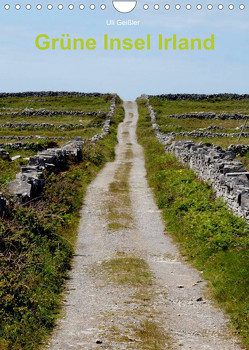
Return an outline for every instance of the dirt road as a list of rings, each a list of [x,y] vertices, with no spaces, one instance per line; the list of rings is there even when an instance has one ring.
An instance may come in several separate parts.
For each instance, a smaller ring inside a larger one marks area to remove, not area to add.
[[[186,263],[180,254],[176,246],[165,232],[160,213],[155,203],[152,192],[147,183],[144,163],[143,150],[136,140],[136,128],[138,116],[136,102],[126,102],[124,105],[126,113],[124,122],[120,124],[118,132],[119,143],[116,148],[116,160],[112,163],[108,163],[89,187],[84,202],[75,259],[70,276],[64,309],[64,316],[59,322],[58,327],[53,336],[49,349],[56,350],[83,349],[87,350],[98,349],[156,349],[160,350],[171,349],[225,350],[240,349],[235,339],[230,336],[226,318],[205,296],[205,286],[200,273]]]

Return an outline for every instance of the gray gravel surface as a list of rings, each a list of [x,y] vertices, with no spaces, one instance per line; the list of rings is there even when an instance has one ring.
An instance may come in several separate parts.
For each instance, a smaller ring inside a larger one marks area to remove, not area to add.
[[[97,177],[89,186],[81,213],[81,219],[75,257],[67,286],[62,317],[59,321],[48,349],[56,350],[82,349],[86,350],[99,349],[144,349],[143,344],[134,335],[133,329],[139,325],[144,318],[154,318],[170,337],[170,345],[164,349],[217,349],[224,350],[241,349],[236,340],[230,333],[228,319],[213,304],[206,296],[206,285],[202,278],[201,273],[189,265],[180,254],[177,247],[166,233],[160,212],[157,207],[151,190],[147,183],[144,162],[143,149],[136,141],[136,128],[138,116],[136,102],[126,102],[124,105],[126,113],[124,122],[120,124],[118,132],[119,143],[116,148],[116,158],[115,162],[107,164]],[[152,289],[154,294],[152,301],[142,309],[140,304],[133,297],[137,290],[136,287],[117,286],[107,278],[102,266],[102,262],[113,258],[118,251],[134,255],[145,260],[154,276]],[[129,177],[132,221],[130,228],[109,232],[106,211],[106,199],[109,195],[109,184],[114,180],[115,172],[128,162],[132,162],[131,172]],[[127,161],[126,150],[131,150],[133,154],[132,158]]]

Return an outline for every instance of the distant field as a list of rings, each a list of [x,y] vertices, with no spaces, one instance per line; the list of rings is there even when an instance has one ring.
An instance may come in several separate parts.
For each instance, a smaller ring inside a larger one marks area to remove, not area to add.
[[[238,144],[238,138],[230,137],[219,137],[209,138],[201,137],[195,138],[188,136],[176,136],[175,139],[175,141],[182,140],[187,140],[191,139],[197,143],[201,142],[215,145],[223,147],[227,147],[232,144]],[[249,145],[249,138],[245,138],[241,137],[239,144]]]
[[[178,101],[172,101],[151,97],[150,99],[150,103],[153,107],[157,115],[157,121],[161,128],[161,131],[165,133],[170,132],[180,132],[197,130],[202,132],[206,130],[200,130],[210,127],[218,127],[223,129],[215,129],[215,133],[236,133],[240,132],[240,127],[244,125],[244,120],[228,120],[206,119],[201,120],[197,118],[179,119],[180,118],[169,117],[169,115],[184,114],[199,112],[203,112],[221,114],[223,113],[230,114],[234,113],[239,114],[249,115],[249,99],[239,100],[220,100],[194,101],[190,100]],[[230,141],[234,143],[233,137]]]
[[[100,132],[101,132],[102,126],[98,126],[100,127],[88,127],[70,130],[60,130],[51,128],[51,129],[47,128],[43,128],[32,130],[20,130],[9,128],[0,128],[0,137],[3,136],[10,136],[8,137],[15,136],[34,136],[36,135],[42,137],[49,137],[53,138],[64,137],[66,136],[74,138],[75,137],[89,138]]]
[[[154,108],[159,116],[163,116],[174,114],[181,114],[195,112],[202,112],[225,113],[234,113],[249,114],[249,99],[237,100],[229,100],[218,98],[210,100],[206,100],[198,101],[194,100],[174,101],[168,100],[152,97],[150,97],[150,103]]]
[[[202,120],[193,118],[185,119],[172,118],[163,116],[159,116],[157,120],[159,125],[161,126],[161,132],[174,132],[191,131],[206,128],[210,126],[220,127],[224,129],[219,130],[219,129],[214,132],[239,132],[238,128],[244,124],[244,120],[224,120],[208,119]]]
[[[108,94],[100,96],[69,96],[37,97],[12,97],[0,98],[0,125],[9,124],[32,124],[28,127],[0,127],[0,144],[14,143],[19,142],[26,144],[34,143],[33,147],[26,150],[23,149],[17,150],[5,147],[10,154],[10,156],[21,155],[22,158],[14,161],[0,159],[0,189],[11,180],[15,178],[16,173],[19,172],[21,166],[25,166],[28,162],[24,158],[30,157],[48,146],[48,140],[54,146],[61,146],[76,137],[80,137],[87,139],[92,137],[97,134],[101,133],[103,124],[105,121],[110,108],[112,96]],[[37,116],[13,115],[12,113],[20,113],[26,108],[35,110],[40,109],[62,111],[103,112],[95,117],[86,115],[60,115],[52,116],[48,115]],[[35,125],[45,123],[53,124],[52,126],[42,127]],[[31,138],[18,140],[18,137],[31,137]],[[38,138],[50,138],[42,141]],[[61,125],[66,125],[64,128],[60,128]]]
[[[12,111],[25,109],[26,108],[30,108],[37,109],[41,108],[49,110],[67,110],[82,111],[86,112],[95,111],[99,110],[100,111],[108,112],[110,107],[110,103],[112,96],[108,94],[101,96],[96,97],[82,96],[63,96],[41,97],[12,97],[0,98],[0,112],[4,112],[4,108],[9,108],[13,109]]]
[[[1,113],[5,112],[5,114],[1,115],[0,116],[0,124],[11,123],[15,124],[16,123],[49,123],[57,125],[60,125],[66,123],[76,123],[87,124],[96,121],[94,117],[81,115],[63,115],[51,116],[47,115],[43,116],[29,116],[17,115],[13,116],[10,114],[6,114],[10,112],[8,111],[2,111]],[[105,115],[106,111],[104,114]]]
[[[150,103],[153,107],[157,116],[157,122],[162,133],[167,133],[171,132],[178,133],[195,131],[217,133],[241,133],[241,128],[245,122],[244,120],[231,120],[203,119],[203,120],[196,118],[182,119],[171,117],[168,115],[182,114],[186,114],[194,112],[206,112],[220,114],[224,113],[229,114],[235,113],[238,114],[249,115],[249,99],[237,100],[227,100],[222,98],[209,100],[196,101],[194,100],[174,101],[151,97],[150,98]],[[209,137],[197,137],[176,135],[174,140],[187,140],[191,139],[198,143],[200,142],[213,144],[223,147],[227,147],[232,144],[249,144],[249,137],[241,137],[238,143],[238,137],[231,136]],[[249,171],[249,156],[242,157],[240,159]],[[249,132],[249,129],[245,129],[245,132]],[[249,117],[247,125],[249,126]]]
[[[106,112],[95,117],[85,116],[64,115],[62,116],[58,115],[53,117],[49,116],[14,116],[7,115],[0,116],[0,125],[11,124],[31,124],[31,126],[27,128],[19,127],[12,128],[4,127],[0,127],[0,139],[0,143],[9,142],[13,142],[15,138],[5,141],[1,139],[2,136],[7,136],[10,138],[14,136],[32,136],[51,137],[57,139],[65,136],[73,138],[75,137],[90,138],[96,134],[101,132],[102,126],[106,118]],[[41,124],[43,123],[47,123],[55,125],[50,127],[38,127],[34,124]],[[75,128],[75,124],[79,124],[79,127]],[[37,141],[37,138],[34,137],[33,141]],[[67,126],[63,128],[59,127],[65,125]],[[72,124],[71,128],[69,124]]]

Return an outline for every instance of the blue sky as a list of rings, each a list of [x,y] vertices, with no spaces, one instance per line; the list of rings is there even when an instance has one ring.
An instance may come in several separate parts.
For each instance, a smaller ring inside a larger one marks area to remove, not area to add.
[[[247,7],[243,10],[238,10],[238,5],[245,2],[236,0],[236,9],[231,11],[226,8],[232,2],[194,1],[181,1],[182,9],[178,11],[172,8],[178,1],[138,2],[136,9],[129,14],[121,14],[114,10],[110,1],[72,2],[75,6],[74,10],[65,9],[61,11],[54,9],[50,11],[45,8],[38,12],[34,7],[39,1],[31,1],[33,8],[28,12],[24,7],[28,2],[17,2],[23,7],[18,12],[10,2],[11,10],[5,11],[2,2],[0,12],[0,61],[1,91],[54,90],[69,90],[89,92],[93,91],[106,92],[117,92],[123,99],[131,100],[144,93],[154,94],[159,93],[175,93],[180,92],[211,93],[226,92],[249,93],[249,15]],[[216,45],[215,51],[159,51],[154,45],[151,51],[103,51],[103,34],[122,38],[129,37],[133,39],[151,34],[152,39],[157,40],[158,33],[170,38],[174,33],[179,37],[195,37],[206,38],[215,33]],[[95,51],[40,51],[35,46],[35,37],[42,33],[58,38],[63,34],[70,34],[70,37],[95,38],[98,44]],[[106,26],[106,19],[133,19],[141,21],[141,25],[137,27]],[[205,8],[208,3],[214,4],[214,9],[210,11],[206,9],[199,11],[195,9],[197,3],[201,3]],[[171,11],[166,11],[163,7],[166,2],[171,4]],[[55,8],[60,2],[66,7],[70,3],[51,1]],[[143,3],[148,3],[151,8],[146,11],[142,9]],[[217,7],[218,3],[223,3],[226,9],[219,11]],[[85,4],[86,8],[82,12],[78,8],[79,3]],[[96,10],[91,11],[88,6],[93,2],[96,6]],[[152,8],[156,2],[161,6],[157,12]],[[108,8],[103,11],[98,8],[104,2]],[[184,8],[188,2],[194,8],[189,11]]]

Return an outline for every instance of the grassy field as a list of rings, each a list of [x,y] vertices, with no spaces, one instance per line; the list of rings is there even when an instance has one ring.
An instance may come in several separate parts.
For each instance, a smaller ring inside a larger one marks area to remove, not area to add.
[[[0,350],[37,350],[43,345],[54,326],[59,313],[63,284],[73,255],[79,219],[79,212],[87,186],[93,179],[106,162],[113,160],[117,126],[124,116],[123,108],[119,104],[116,109],[115,116],[111,125],[111,133],[96,144],[86,143],[83,150],[84,158],[79,164],[71,164],[66,171],[57,175],[53,174],[46,176],[46,185],[42,198],[27,205],[16,207],[10,203],[10,207],[7,213],[0,223],[0,335]]]
[[[61,97],[41,97],[37,98],[29,97],[16,97],[0,98],[0,112],[4,114],[0,116],[0,124],[13,123],[11,124],[22,123],[29,123],[33,124],[48,123],[53,124],[57,127],[43,127],[15,128],[4,127],[0,128],[0,142],[3,144],[20,141],[15,138],[17,136],[25,137],[30,136],[33,138],[26,140],[19,140],[23,143],[28,143],[33,142],[35,145],[27,150],[15,151],[7,148],[11,156],[20,155],[24,158],[33,156],[37,152],[49,147],[61,146],[70,140],[72,140],[76,137],[81,137],[85,139],[90,138],[99,133],[101,133],[103,124],[109,111],[112,95],[104,95],[99,97],[59,96]],[[104,113],[100,114],[95,117],[89,116],[60,115],[51,117],[46,115],[37,117],[35,116],[12,116],[8,114],[14,111],[18,111],[25,108],[42,108],[56,110],[79,110],[87,112],[93,112],[104,111]],[[19,172],[21,166],[27,165],[27,160],[21,159],[13,162],[4,160],[0,160],[0,190],[11,180],[15,178],[16,173]],[[63,124],[82,124],[83,126],[61,129],[57,128]],[[51,139],[51,141],[41,141],[38,137],[46,137]],[[1,139],[7,135],[8,139]],[[60,139],[66,136],[66,140]]]
[[[60,125],[65,123],[69,123],[87,124],[91,123],[96,122],[96,118],[86,115],[58,115],[54,116],[46,115],[39,117],[41,116],[31,116],[15,115],[13,116],[6,113],[4,113],[4,114],[0,116],[1,124],[10,123],[52,123],[50,124]],[[107,113],[103,113],[104,115]]]
[[[102,128],[102,126],[96,127],[88,127],[86,126],[85,128],[81,128],[69,130],[68,129],[64,130],[62,129],[60,130],[51,128],[51,129],[47,128],[43,128],[32,130],[21,130],[10,128],[0,128],[0,136],[33,136],[48,137],[56,139],[57,138],[66,136],[74,138],[75,137],[90,138],[96,134],[101,132]]]
[[[199,101],[186,100],[184,101],[173,101],[165,100],[153,97],[150,97],[150,103],[153,107],[157,116],[157,122],[162,133],[167,133],[172,132],[176,133],[185,132],[198,131],[203,132],[207,131],[213,133],[240,133],[241,131],[240,127],[244,126],[244,120],[228,120],[206,119],[202,120],[195,118],[181,119],[170,117],[168,115],[183,114],[194,112],[234,113],[249,114],[249,99],[239,100],[231,100],[219,99]],[[201,142],[204,143],[211,144],[223,147],[227,147],[233,144],[240,144],[249,145],[249,137],[241,137],[238,143],[238,137],[231,136],[201,137],[175,135],[175,141],[183,140],[187,140],[191,139],[197,143]],[[240,159],[248,169],[248,156],[240,157]],[[207,129],[209,126],[222,128],[220,129]],[[245,129],[245,133],[249,131],[248,129]]]
[[[16,150],[6,147],[6,149],[9,153],[11,157],[19,155],[21,158],[11,162],[7,160],[0,159],[0,188],[3,192],[10,181],[14,179],[16,175],[20,170],[21,167],[25,167],[28,163],[28,159],[24,159],[35,155],[37,152],[47,148],[53,148],[58,146],[58,143],[51,141],[41,141],[37,142],[37,141],[32,145],[31,143],[28,150]],[[65,143],[65,141],[61,141],[61,143]]]
[[[221,120],[209,119],[201,120],[196,118],[180,119],[176,118],[172,118],[165,116],[158,116],[158,123],[161,127],[161,131],[166,133],[167,132],[175,132],[190,131],[204,129],[210,126],[222,128],[213,131],[215,132],[239,132],[241,129],[235,129],[240,127],[244,124],[244,120]]]
[[[181,100],[173,101],[167,100],[154,97],[150,97],[150,102],[151,104],[157,112],[158,116],[176,114],[184,114],[194,112],[211,112],[219,114],[222,113],[232,113],[249,114],[249,99],[237,100],[228,100],[224,98],[219,98],[207,100],[198,101],[194,100],[190,100],[179,101]]]
[[[249,227],[246,221],[235,216],[220,199],[216,199],[211,187],[203,183],[196,178],[194,172],[180,164],[174,155],[166,153],[163,145],[159,143],[154,134],[145,100],[139,102],[139,111],[140,117],[138,131],[138,138],[145,150],[145,157],[148,181],[154,192],[158,206],[162,211],[167,231],[174,237],[183,253],[192,264],[203,272],[203,276],[209,281],[209,292],[231,317],[234,333],[241,337],[246,349],[249,349],[249,300],[248,296],[249,284]]]
[[[40,109],[41,108],[49,110],[71,110],[89,112],[99,110],[99,111],[108,112],[110,107],[110,103],[112,96],[108,94],[97,97],[81,96],[63,96],[41,97],[12,97],[0,98],[0,112],[12,112],[22,110],[26,108]],[[12,110],[5,110],[10,108]]]
[[[200,137],[180,136],[178,135],[175,137],[175,141],[182,140],[188,140],[191,138],[194,142],[198,143],[201,142],[207,144],[211,144],[223,147],[227,147],[233,144],[238,144],[248,145],[249,143],[249,137],[241,137],[238,143],[238,137],[211,137],[213,138],[207,137]]]

